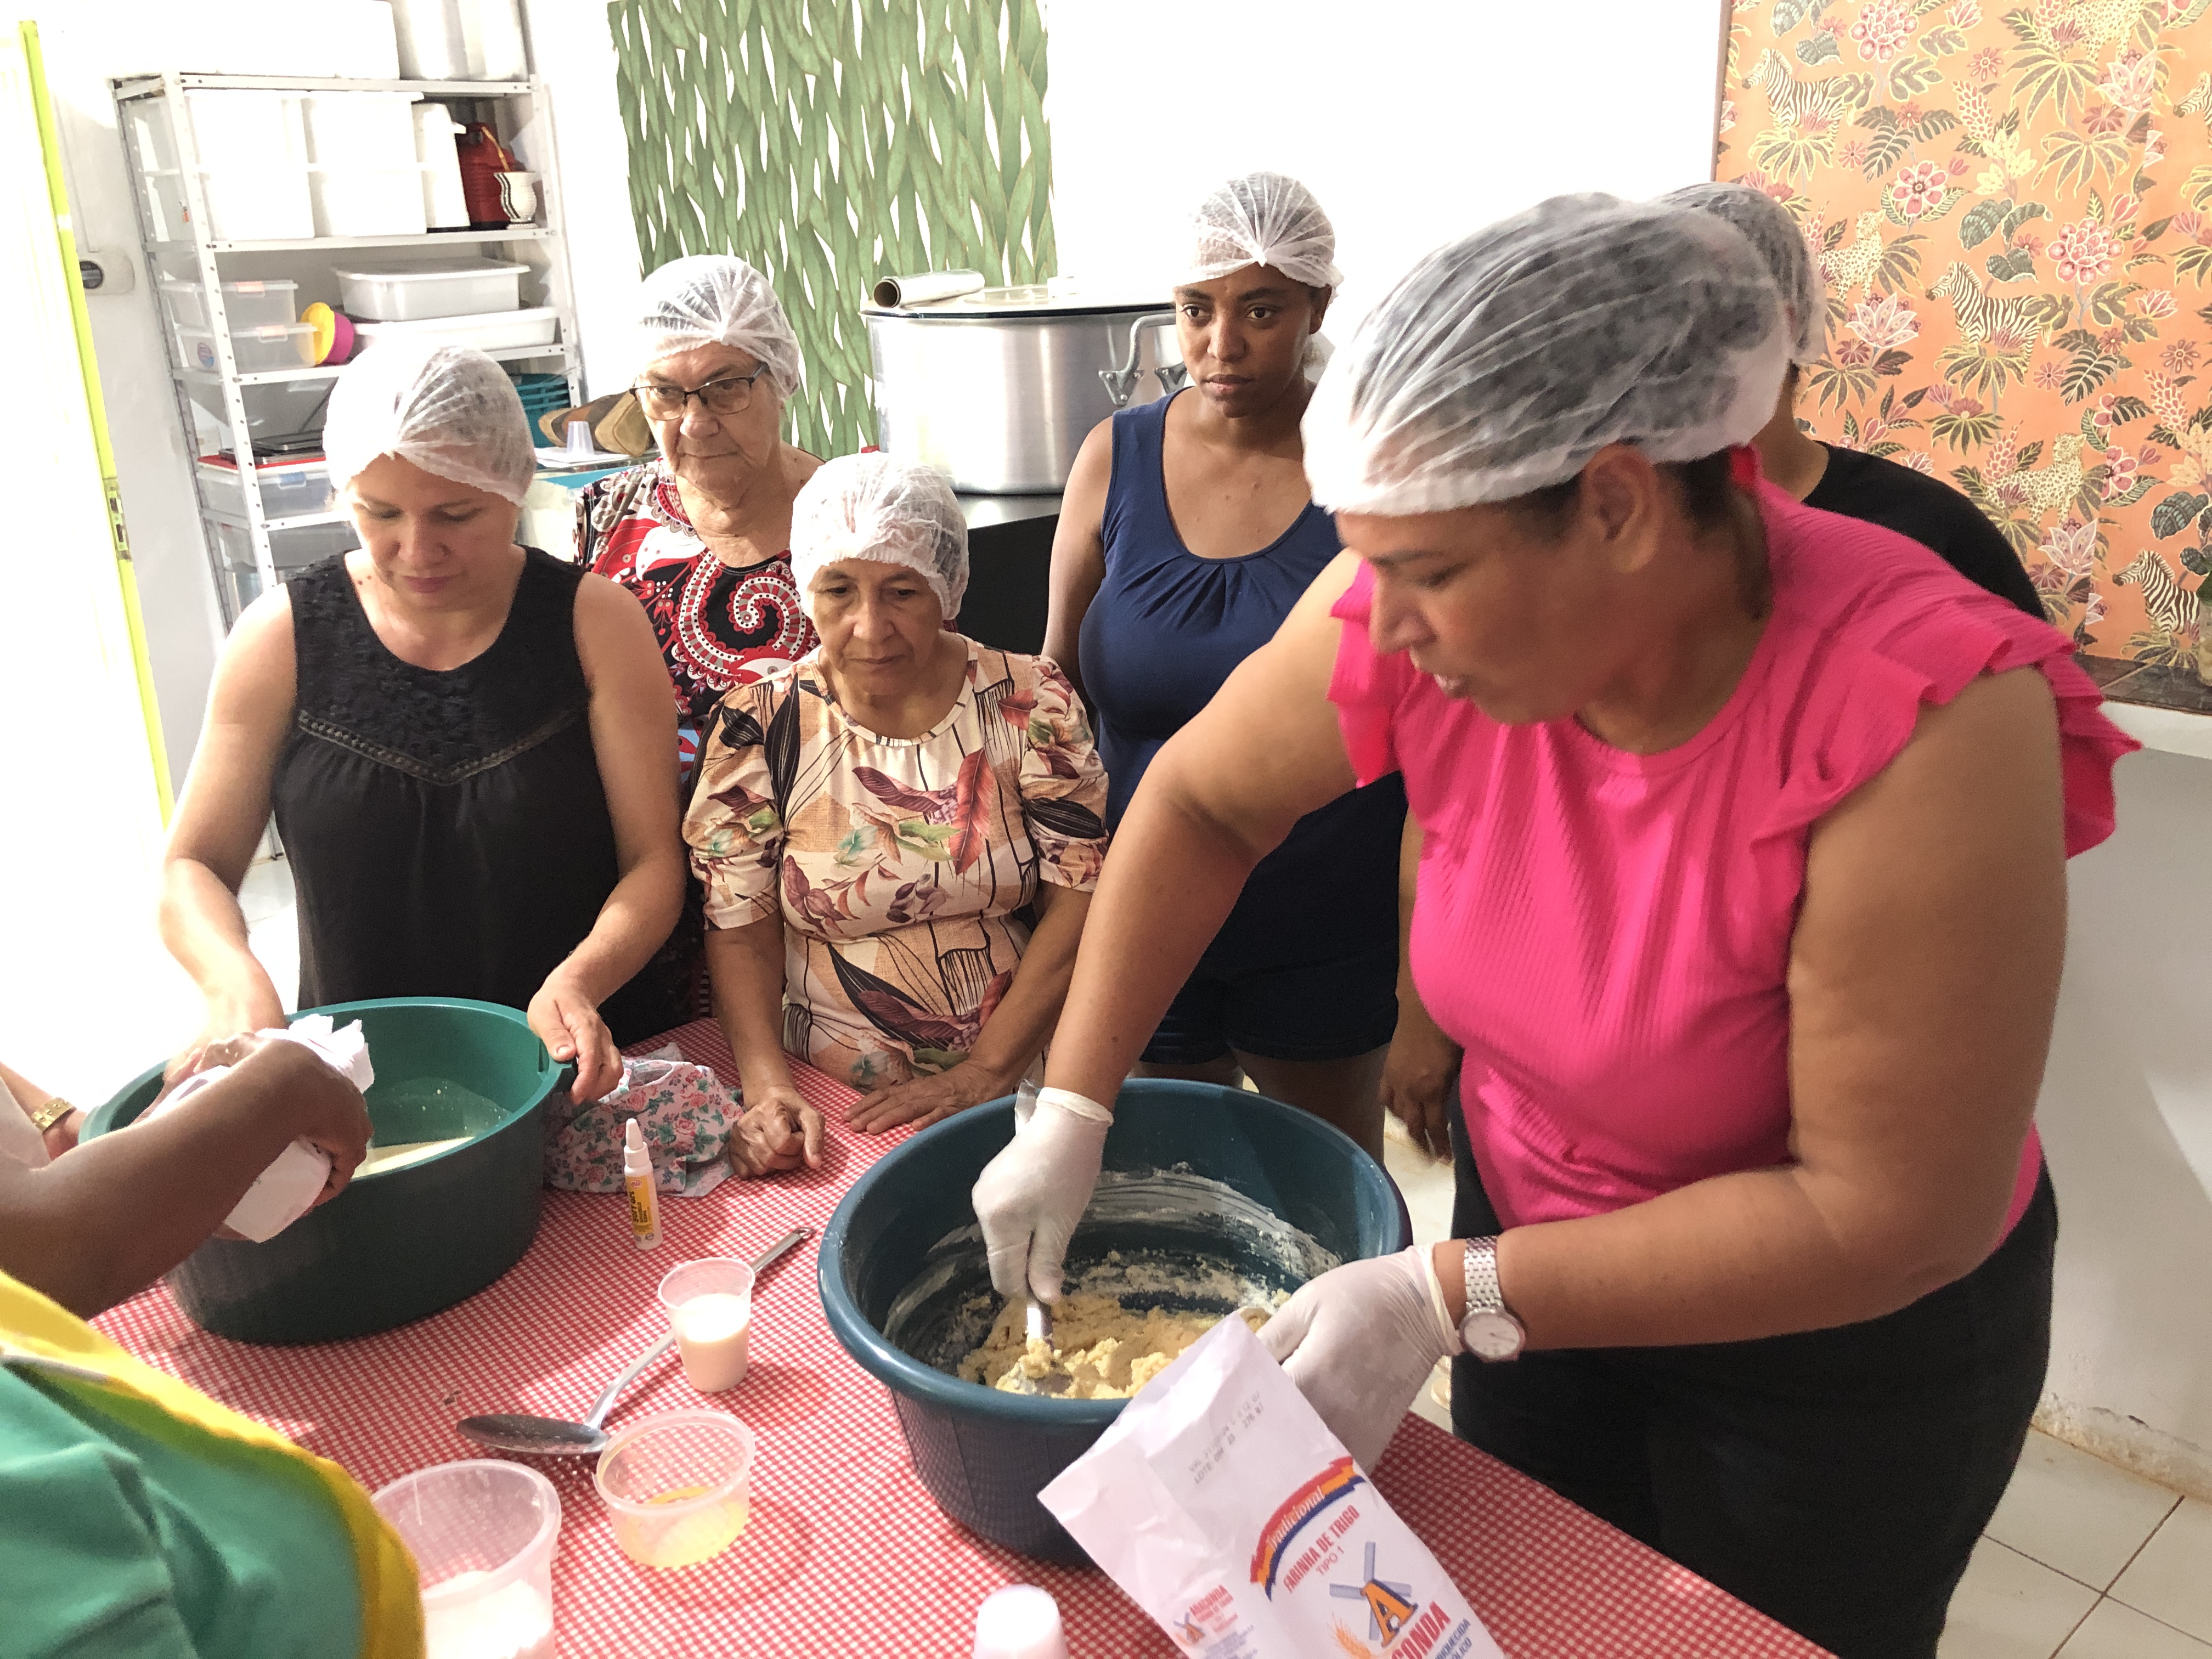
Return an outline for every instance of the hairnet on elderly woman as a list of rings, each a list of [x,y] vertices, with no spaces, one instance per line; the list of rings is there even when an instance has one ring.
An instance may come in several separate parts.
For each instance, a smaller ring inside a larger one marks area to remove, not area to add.
[[[748,354],[768,371],[767,377],[780,398],[790,398],[804,380],[800,349],[790,324],[767,278],[742,258],[727,255],[695,255],[678,258],[656,268],[641,284],[637,317],[639,366],[705,344],[721,343]]]
[[[1792,324],[1792,361],[1801,365],[1820,362],[1826,353],[1826,295],[1823,276],[1797,222],[1780,203],[1763,191],[1736,182],[1702,182],[1673,191],[1660,199],[1664,203],[1711,214],[1735,226],[1764,258]]]
[[[1567,481],[1606,445],[1632,441],[1655,461],[1689,461],[1748,441],[1771,417],[1791,351],[1781,305],[1764,259],[1738,230],[1711,214],[1592,194],[1558,197],[1428,254],[1376,306],[1322,376],[1303,419],[1305,463],[1316,501],[1333,511],[1404,516],[1503,501]]]
[[[793,574],[804,600],[814,577],[824,566],[849,558],[902,564],[920,573],[939,600],[946,622],[957,617],[969,577],[969,554],[966,521],[948,480],[931,468],[877,453],[838,458],[823,465],[801,489],[793,504],[791,538]]]
[[[536,473],[531,433],[514,382],[498,363],[472,347],[389,341],[371,346],[342,370],[331,398],[322,435],[330,477],[340,490],[380,455],[393,454],[434,475],[521,502]]]

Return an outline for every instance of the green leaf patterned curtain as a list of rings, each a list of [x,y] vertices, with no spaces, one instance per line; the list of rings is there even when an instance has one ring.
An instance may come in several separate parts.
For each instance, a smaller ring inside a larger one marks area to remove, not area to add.
[[[880,274],[974,268],[991,283],[1040,282],[1057,269],[1051,218],[1049,146],[1042,100],[1046,82],[1045,33],[1037,0],[614,0],[608,7],[629,153],[631,206],[645,270],[689,253],[735,252],[767,274],[791,319],[805,358],[806,388],[786,410],[790,440],[826,458],[873,442],[866,335],[857,309]]]

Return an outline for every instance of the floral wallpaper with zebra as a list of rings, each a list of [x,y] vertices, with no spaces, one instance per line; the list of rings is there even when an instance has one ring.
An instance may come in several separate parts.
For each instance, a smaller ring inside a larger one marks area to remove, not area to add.
[[[2054,621],[2096,653],[2185,665],[2194,662],[2198,600],[2212,560],[2212,25],[2200,0],[1736,0],[1729,41],[1716,173],[1766,190],[1797,216],[1828,281],[1829,357],[1805,373],[1799,411],[1822,439],[1895,459],[1957,484],[1996,521],[2021,553]]]

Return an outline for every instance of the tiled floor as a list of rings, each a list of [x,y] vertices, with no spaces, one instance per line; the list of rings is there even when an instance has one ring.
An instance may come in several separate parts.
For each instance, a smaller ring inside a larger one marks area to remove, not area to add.
[[[1953,1601],[1939,1659],[2212,1659],[2212,1504],[2185,1498],[2040,1433],[2031,1433],[2016,1473]],[[1449,1237],[1452,1185],[1449,1165],[1427,1161],[1391,1122],[1386,1146],[1386,1164],[1405,1195],[1418,1243]],[[1448,1430],[1449,1407],[1425,1388],[1414,1409]]]

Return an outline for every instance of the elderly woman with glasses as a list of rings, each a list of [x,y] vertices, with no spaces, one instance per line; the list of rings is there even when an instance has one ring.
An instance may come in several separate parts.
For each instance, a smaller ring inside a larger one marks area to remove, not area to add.
[[[738,1066],[749,1106],[799,1105],[787,1056],[798,1056],[866,1093],[849,1117],[864,1132],[928,1121],[1012,1091],[1038,1059],[1057,1018],[1105,847],[1106,778],[1079,696],[1052,660],[986,647],[951,629],[969,579],[966,526],[948,483],[929,469],[869,453],[830,461],[799,493],[792,532],[793,568],[822,643],[799,664],[777,669],[725,697],[714,721],[684,830],[703,883],[714,1009]]]
[[[659,456],[587,486],[578,501],[578,562],[635,594],[650,617],[670,674],[685,763],[715,704],[732,689],[811,650],[816,640],[792,577],[788,550],[793,500],[821,461],[780,437],[784,404],[801,386],[800,349],[766,279],[743,260],[728,255],[681,258],[654,270],[643,283],[638,313],[640,370],[633,388],[658,437]]]

